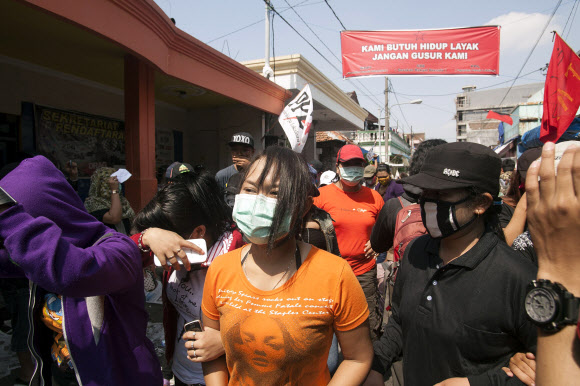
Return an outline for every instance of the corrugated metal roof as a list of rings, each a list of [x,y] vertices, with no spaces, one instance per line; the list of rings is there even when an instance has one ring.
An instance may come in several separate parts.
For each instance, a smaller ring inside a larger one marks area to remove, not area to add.
[[[536,93],[544,87],[544,83],[531,83],[533,84],[520,85],[512,87],[508,94],[500,106],[498,104],[503,98],[509,88],[501,88],[470,92],[458,94],[458,96],[465,96],[466,98],[465,105],[460,109],[474,109],[483,108],[502,107],[515,106],[528,100],[532,95]]]
[[[336,131],[317,131],[316,134],[316,142],[337,141],[339,141],[347,143],[352,143],[352,141],[345,136]]]

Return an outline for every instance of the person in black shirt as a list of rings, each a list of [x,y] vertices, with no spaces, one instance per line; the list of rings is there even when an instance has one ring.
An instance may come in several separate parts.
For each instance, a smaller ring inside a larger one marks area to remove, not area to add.
[[[525,351],[535,352],[536,328],[525,316],[524,301],[527,284],[536,276],[536,269],[532,264],[518,256],[505,242],[497,218],[500,202],[498,198],[501,160],[494,152],[482,145],[471,143],[451,143],[438,146],[428,154],[421,172],[401,181],[422,188],[420,201],[423,222],[429,234],[415,239],[406,249],[394,288],[392,315],[381,339],[374,344],[375,358],[367,384],[382,384],[382,375],[397,356],[403,355],[405,384],[416,386],[429,385],[447,386],[456,385],[499,385],[522,384],[517,378],[511,378],[501,369],[515,353]]]
[[[370,239],[372,249],[379,253],[387,252],[393,245],[394,234],[396,226],[396,218],[399,211],[403,206],[398,198],[390,198],[385,204],[381,210],[372,231]],[[420,171],[426,156],[430,149],[441,144],[447,143],[445,140],[439,139],[426,140],[419,144],[413,155],[410,164],[409,175],[415,175]],[[413,186],[404,184],[404,192],[401,197],[405,206],[416,203],[421,190]]]

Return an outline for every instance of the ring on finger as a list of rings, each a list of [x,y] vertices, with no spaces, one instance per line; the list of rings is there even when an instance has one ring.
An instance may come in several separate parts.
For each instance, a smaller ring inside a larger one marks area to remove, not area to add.
[[[194,350],[194,342],[192,339],[191,344],[191,349]]]
[[[193,351],[193,356],[195,360],[197,357],[195,348]]]

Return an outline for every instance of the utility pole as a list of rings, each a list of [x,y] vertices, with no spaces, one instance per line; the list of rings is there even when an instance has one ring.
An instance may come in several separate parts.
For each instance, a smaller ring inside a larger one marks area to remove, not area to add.
[[[265,43],[265,63],[263,68],[262,75],[268,79],[273,75],[273,71],[270,65],[270,20],[272,11],[270,5],[270,0],[265,0]]]
[[[385,156],[385,157],[387,165],[390,161],[390,154],[389,156],[390,150],[389,140],[390,132],[390,123],[389,125],[390,119],[390,114],[388,104],[388,77],[385,77],[385,92],[384,90],[385,96],[385,151],[386,149]]]
[[[414,150],[413,134],[413,130],[411,125],[410,130],[411,147],[411,155],[413,154]]]
[[[381,121],[380,117],[382,108],[379,108],[378,111],[378,117],[377,115],[378,121],[378,129],[377,134],[378,146],[377,153],[380,159],[381,155],[381,127],[380,125]]]

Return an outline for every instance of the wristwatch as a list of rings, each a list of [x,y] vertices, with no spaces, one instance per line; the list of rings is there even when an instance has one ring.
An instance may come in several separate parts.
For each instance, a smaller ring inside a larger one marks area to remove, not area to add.
[[[5,190],[0,187],[0,206],[2,206],[7,204],[11,206],[16,205],[17,203],[17,201],[12,198]]]
[[[118,194],[119,192],[119,190],[113,190],[112,189],[111,194]]]
[[[533,280],[528,286],[525,301],[525,308],[528,318],[540,328],[546,332],[555,332],[567,325],[573,325],[577,323],[580,306],[580,298],[575,297],[572,293],[568,292],[564,286],[559,283],[553,283],[548,280],[541,279]]]

